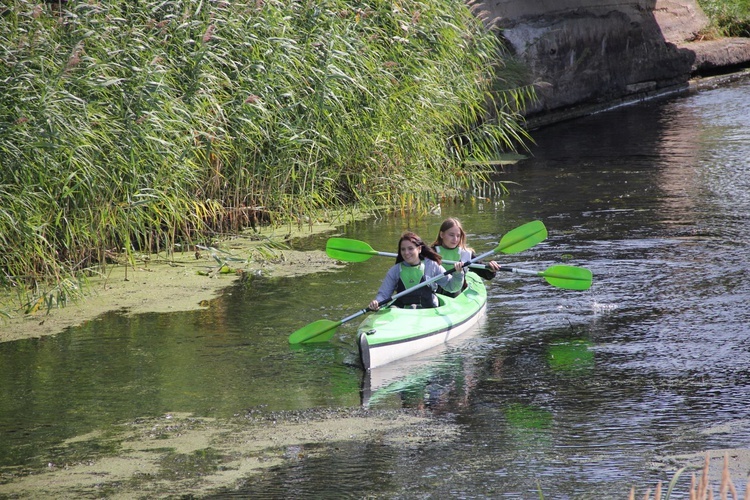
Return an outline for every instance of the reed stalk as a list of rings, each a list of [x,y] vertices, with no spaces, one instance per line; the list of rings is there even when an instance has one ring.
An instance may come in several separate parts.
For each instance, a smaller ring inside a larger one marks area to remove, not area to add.
[[[469,193],[487,180],[487,162],[499,153],[521,147],[528,139],[518,112],[534,92],[503,77],[504,54],[496,36],[486,31],[462,1],[400,2],[329,0],[312,2],[254,1],[145,0],[137,2],[61,2],[52,4],[26,0],[8,0],[0,10],[0,242],[0,286],[30,286],[51,279],[53,286],[104,263],[106,254],[132,256],[132,252],[170,251],[176,245],[208,244],[218,235],[237,232],[265,223],[300,223],[321,210],[346,206],[424,208],[446,195]]]
[[[690,500],[710,500],[714,498],[714,489],[709,480],[710,458],[707,453],[703,467],[700,472],[700,478],[696,477],[696,473],[692,473],[689,487],[687,493]],[[718,499],[727,500],[731,497],[732,500],[742,500],[739,496],[736,488],[731,478],[729,471],[729,456],[725,452],[723,463],[722,473],[719,483]],[[676,472],[671,481],[663,499],[661,493],[662,489],[661,482],[658,483],[652,498],[651,494],[651,489],[647,488],[642,500],[670,500],[676,484],[685,469],[685,467]],[[743,499],[750,500],[750,482],[748,482],[744,494]],[[636,500],[636,488],[632,487],[629,496],[629,500]]]

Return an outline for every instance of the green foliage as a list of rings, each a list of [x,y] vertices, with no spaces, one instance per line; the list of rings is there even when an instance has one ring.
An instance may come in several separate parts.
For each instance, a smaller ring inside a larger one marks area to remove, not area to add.
[[[739,37],[750,37],[750,0],[699,0],[698,3],[711,20],[712,27],[717,31],[720,36]]]
[[[269,0],[245,2],[169,0],[45,3],[27,0],[11,0],[0,8],[0,243],[0,285],[28,284],[50,277],[59,281],[100,263],[110,254],[169,251],[177,244],[190,244],[216,232],[237,231],[264,221],[298,221],[320,209],[345,205],[421,207],[450,190],[461,193],[486,179],[486,161],[527,141],[518,112],[533,92],[502,78],[502,53],[496,36],[485,31],[461,0],[399,2],[328,0],[314,2]]]

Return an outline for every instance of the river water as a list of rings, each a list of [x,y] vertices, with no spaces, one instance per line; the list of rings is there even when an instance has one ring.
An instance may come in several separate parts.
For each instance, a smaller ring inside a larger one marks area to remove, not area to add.
[[[504,264],[539,270],[560,262],[593,270],[593,288],[582,292],[557,289],[538,278],[502,274],[487,284],[489,297],[486,319],[465,337],[417,363],[365,377],[356,365],[355,322],[342,326],[329,344],[292,350],[287,342],[289,333],[319,318],[340,319],[362,308],[373,297],[391,260],[377,257],[334,272],[295,278],[257,279],[231,287],[205,311],[127,317],[113,313],[54,337],[0,344],[0,478],[45,465],[65,439],[168,411],[223,418],[248,410],[275,411],[350,407],[423,409],[431,418],[458,424],[459,436],[416,446],[345,442],[326,452],[250,477],[230,494],[245,497],[306,497],[473,498],[530,498],[575,499],[625,498],[633,485],[640,492],[670,478],[686,462],[678,457],[710,450],[750,448],[750,332],[748,255],[750,246],[750,83],[746,81],[699,93],[625,107],[535,131],[532,154],[497,177],[510,183],[511,196],[442,205],[442,216],[377,218],[345,225],[337,235],[366,241],[379,250],[393,252],[400,232],[411,228],[431,241],[444,215],[461,218],[478,253],[494,247],[504,232],[536,218],[545,222],[550,238],[526,252],[497,257]],[[294,243],[297,248],[325,248],[326,234]],[[688,474],[683,475],[672,498],[686,498]],[[747,481],[746,472],[732,477],[742,492]]]

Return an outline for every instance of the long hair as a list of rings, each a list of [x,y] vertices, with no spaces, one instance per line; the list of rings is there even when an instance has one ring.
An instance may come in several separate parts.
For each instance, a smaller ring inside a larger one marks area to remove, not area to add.
[[[459,228],[460,234],[458,248],[462,248],[473,252],[473,249],[466,246],[466,234],[461,223],[458,219],[452,217],[444,220],[439,229],[439,231],[436,239],[431,246],[433,248],[444,245],[441,235],[441,233],[446,231],[455,227]]]
[[[407,231],[408,232],[403,233],[398,242],[396,264],[404,261],[403,257],[402,257],[400,248],[402,242],[407,240],[413,243],[416,247],[420,249],[420,260],[429,259],[441,264],[442,258],[438,253],[424,243],[424,241],[415,233]]]

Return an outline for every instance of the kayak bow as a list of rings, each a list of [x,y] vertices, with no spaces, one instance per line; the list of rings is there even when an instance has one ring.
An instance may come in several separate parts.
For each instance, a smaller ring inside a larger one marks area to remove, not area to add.
[[[438,294],[439,306],[435,308],[412,309],[391,307],[377,311],[366,318],[359,326],[357,336],[361,361],[366,371],[434,347],[461,335],[475,325],[485,313],[487,296],[486,288],[481,278],[473,273],[466,273],[467,286],[461,294],[454,298]]]

